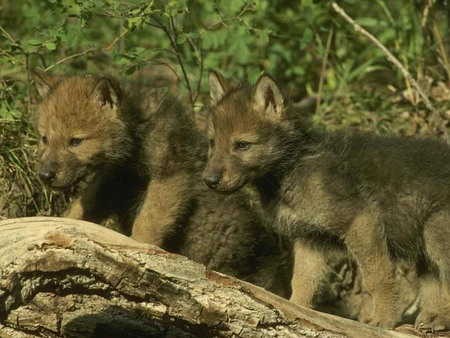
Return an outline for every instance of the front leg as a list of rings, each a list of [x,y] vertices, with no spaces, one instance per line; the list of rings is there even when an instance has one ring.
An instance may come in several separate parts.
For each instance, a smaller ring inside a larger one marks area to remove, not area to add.
[[[179,175],[161,179],[155,179],[150,181],[143,204],[139,211],[134,223],[131,237],[138,241],[158,246],[162,246],[165,239],[176,231],[176,223],[186,212],[189,205],[192,200],[191,194],[191,183],[188,175]]]
[[[371,316],[363,321],[373,325],[389,328],[393,328],[399,318],[399,314],[397,302],[398,297],[398,293],[393,273],[393,267],[388,252],[385,239],[381,231],[381,226],[379,222],[380,213],[370,210],[356,216],[346,234],[344,242],[356,259],[360,268],[366,285],[373,298],[373,308]]]
[[[323,280],[325,276],[327,264],[323,251],[318,248],[313,244],[301,239],[296,239],[294,243],[294,265],[292,281],[292,294],[290,301],[296,304],[308,307],[312,307],[313,298],[320,284]]]
[[[71,207],[66,215],[66,217],[75,219],[84,220],[96,223],[99,223],[107,216],[108,212],[105,201],[98,201],[101,199],[99,195],[101,195],[101,188],[103,185],[104,178],[100,176],[95,176],[82,193],[83,194],[72,203]],[[113,198],[111,195],[106,198]]]

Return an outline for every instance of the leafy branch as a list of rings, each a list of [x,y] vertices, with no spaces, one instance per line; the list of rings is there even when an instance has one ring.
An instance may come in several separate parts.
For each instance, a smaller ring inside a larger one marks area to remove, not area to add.
[[[94,48],[85,50],[85,51],[73,54],[64,58],[59,60],[52,65],[46,68],[45,71],[47,71],[58,65],[74,58],[98,52],[106,52],[111,50],[129,31],[128,29],[124,29],[121,34],[117,37],[106,47],[99,50]]]
[[[347,21],[355,30],[355,31],[359,32],[368,38],[385,54],[386,58],[398,68],[399,68],[403,75],[415,88],[419,94],[422,98],[424,103],[427,108],[432,114],[434,121],[437,125],[438,129],[442,132],[447,143],[450,144],[450,138],[446,128],[443,120],[417,82],[413,77],[397,58],[375,37],[366,30],[359,25],[335,2],[333,2],[332,6],[336,13],[337,13]]]

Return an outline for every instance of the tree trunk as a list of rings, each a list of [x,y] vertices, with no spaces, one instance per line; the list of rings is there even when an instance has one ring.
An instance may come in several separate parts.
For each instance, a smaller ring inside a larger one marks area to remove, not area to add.
[[[212,271],[199,264],[178,255],[168,253],[156,247],[140,243],[113,231],[91,223],[61,218],[34,217],[0,221],[0,337],[15,337],[43,336],[48,337],[263,337],[409,337],[405,333],[389,331],[297,306],[258,287]]]

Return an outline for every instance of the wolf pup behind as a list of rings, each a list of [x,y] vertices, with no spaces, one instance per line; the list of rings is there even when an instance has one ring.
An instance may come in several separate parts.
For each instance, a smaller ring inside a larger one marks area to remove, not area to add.
[[[289,296],[292,263],[279,264],[280,255],[290,255],[288,249],[281,251],[277,236],[261,229],[260,212],[250,205],[246,193],[235,196],[220,196],[203,185],[201,178],[207,156],[207,137],[197,130],[179,101],[164,91],[132,85],[124,89],[116,79],[108,77],[53,77],[41,72],[36,72],[35,79],[40,94],[43,98],[38,110],[37,126],[41,136],[39,176],[44,183],[53,189],[64,189],[86,179],[87,187],[80,198],[73,204],[68,217],[99,223],[114,214],[123,227],[122,232],[139,241],[153,244],[184,255],[211,268],[255,283],[283,296]]]
[[[270,76],[262,75],[254,87],[234,88],[218,72],[210,72],[210,83],[212,105],[208,125],[210,144],[209,159],[202,179],[210,188],[223,193],[236,192],[249,182],[253,182],[261,196],[265,210],[275,221],[278,231],[287,235],[295,242],[295,258],[292,301],[309,307],[318,284],[324,276],[324,253],[327,248],[340,247],[348,249],[356,259],[362,271],[367,286],[373,297],[373,313],[365,321],[371,324],[390,328],[394,327],[399,316],[396,302],[398,294],[392,271],[392,260],[399,258],[408,259],[416,264],[422,279],[422,303],[416,326],[424,330],[450,330],[450,148],[437,140],[421,140],[341,132],[322,132],[314,129],[308,120],[292,109],[278,84]]]

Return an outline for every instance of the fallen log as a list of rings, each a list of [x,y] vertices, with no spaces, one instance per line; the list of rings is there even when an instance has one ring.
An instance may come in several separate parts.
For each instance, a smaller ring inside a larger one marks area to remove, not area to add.
[[[207,269],[202,265],[150,245],[139,243],[125,236],[96,224],[64,218],[33,217],[0,221],[0,337],[30,337],[34,336],[59,337],[228,337],[413,337],[408,334],[386,330],[294,305],[288,301],[250,284]]]

